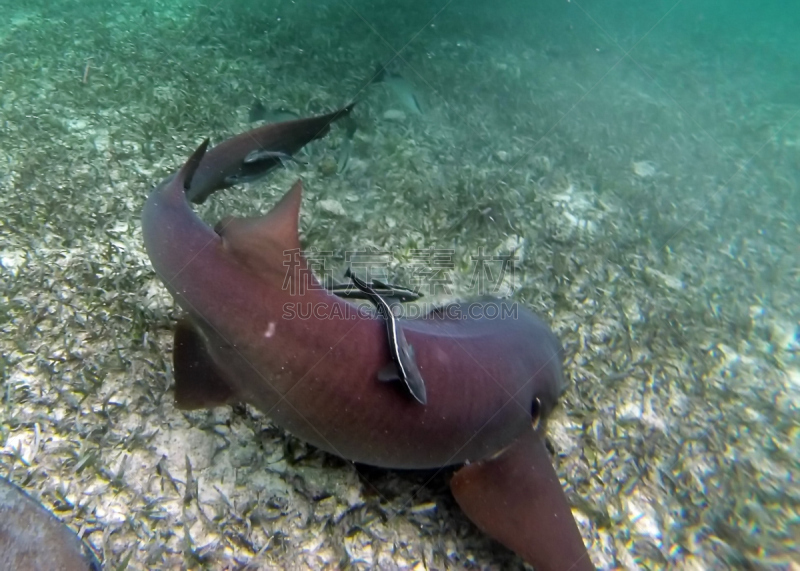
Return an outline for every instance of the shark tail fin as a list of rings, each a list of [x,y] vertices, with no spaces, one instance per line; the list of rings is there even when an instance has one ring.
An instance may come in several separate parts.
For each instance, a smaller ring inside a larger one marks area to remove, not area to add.
[[[207,150],[210,141],[207,137],[190,157],[180,170],[178,176],[182,182],[182,186],[185,191],[189,189],[194,176]]]

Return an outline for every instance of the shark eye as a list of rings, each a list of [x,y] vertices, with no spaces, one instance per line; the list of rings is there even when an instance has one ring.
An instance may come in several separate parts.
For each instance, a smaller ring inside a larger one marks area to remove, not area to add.
[[[532,419],[531,421],[533,429],[536,430],[540,422],[542,413],[542,403],[538,397],[533,400],[531,407],[531,415]]]

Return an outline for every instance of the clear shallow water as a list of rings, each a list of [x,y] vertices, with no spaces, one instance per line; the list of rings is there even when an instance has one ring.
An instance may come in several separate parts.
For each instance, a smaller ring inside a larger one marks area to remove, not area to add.
[[[494,7],[457,1],[447,3],[222,3],[211,8],[169,3],[2,5],[0,89],[0,260],[2,264],[2,472],[25,484],[104,553],[107,565],[152,568],[253,561],[255,566],[409,566],[424,559],[430,567],[520,567],[521,562],[482,535],[459,512],[441,479],[357,470],[299,444],[252,410],[181,413],[171,405],[169,355],[175,308],[157,280],[142,247],[138,213],[151,186],[176,168],[204,136],[217,142],[247,129],[253,101],[303,114],[326,111],[359,96],[356,131],[346,171],[334,175],[329,164],[342,158],[343,129],[313,145],[305,161],[254,185],[217,195],[199,211],[207,221],[265,211],[300,174],[308,189],[302,222],[303,246],[339,254],[369,245],[392,253],[388,274],[401,283],[411,280],[410,253],[423,248],[452,249],[454,294],[466,295],[475,252],[518,250],[518,270],[502,289],[544,316],[565,344],[570,387],[549,429],[556,465],[595,563],[600,567],[787,568],[797,564],[798,373],[797,15],[775,3],[559,2]],[[409,83],[401,94],[383,84],[364,89],[378,64],[389,62]],[[186,481],[196,482],[199,501],[183,504]],[[425,112],[417,115],[405,102],[410,89]],[[378,537],[400,545],[394,553],[378,548]]]

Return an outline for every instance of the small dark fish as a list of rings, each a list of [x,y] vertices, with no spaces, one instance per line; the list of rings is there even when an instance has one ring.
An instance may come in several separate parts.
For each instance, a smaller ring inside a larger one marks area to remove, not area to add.
[[[91,549],[68,527],[23,490],[5,478],[0,478],[0,568],[18,571],[27,570],[92,571],[101,571],[101,566]]]
[[[270,110],[266,108],[260,100],[254,100],[248,113],[249,122],[258,122],[262,121],[271,123],[295,120],[300,118],[300,115],[288,109],[281,107]]]
[[[268,122],[279,122],[295,120],[301,118],[301,115],[287,108],[279,107],[271,110],[266,113],[265,118]]]
[[[382,83],[392,92],[400,104],[413,114],[420,115],[424,113],[417,90],[414,87],[407,79],[398,73],[392,72],[385,67],[380,66],[370,83]]]
[[[346,170],[352,151],[353,139],[357,129],[357,123],[351,115],[348,115],[341,120],[341,124],[345,129],[346,133],[340,147],[339,156],[337,163],[337,172],[341,174]]]
[[[337,161],[337,173],[341,174],[346,171],[352,151],[352,138],[345,138],[342,142],[340,146],[339,155]]]
[[[264,161],[273,160],[278,160],[282,162],[291,161],[306,165],[305,161],[302,161],[289,154],[279,151],[272,151],[259,149],[250,152],[243,160],[243,165],[251,165],[258,164]],[[260,177],[260,174],[249,179],[246,175],[231,176],[226,180],[238,183],[249,182]]]
[[[424,296],[422,293],[405,287],[386,283],[373,278],[371,286],[372,290],[386,300],[391,305],[396,302],[403,303],[417,300]],[[339,284],[328,281],[325,285],[326,289],[339,297],[347,299],[358,299],[371,300],[370,295],[357,288],[353,283],[349,283]]]
[[[254,122],[261,121],[265,119],[267,115],[267,110],[261,102],[260,100],[254,100],[254,101],[250,108],[248,116],[249,122]]]
[[[392,361],[377,374],[380,381],[391,381],[402,380],[406,385],[414,398],[424,405],[427,401],[425,384],[416,362],[413,347],[409,344],[397,319],[394,315],[390,306],[380,295],[365,282],[353,274],[349,267],[345,274],[359,290],[366,294],[375,305],[378,313],[385,319],[389,343],[389,348]]]

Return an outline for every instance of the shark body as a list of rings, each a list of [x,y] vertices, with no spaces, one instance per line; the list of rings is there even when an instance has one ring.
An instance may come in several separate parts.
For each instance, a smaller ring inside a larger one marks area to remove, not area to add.
[[[302,189],[299,180],[265,216],[251,218],[225,218],[212,230],[192,210],[186,196],[206,159],[206,140],[176,175],[159,184],[148,198],[141,217],[146,250],[159,277],[189,317],[177,325],[173,357],[177,405],[186,408],[210,407],[238,401],[252,404],[296,436],[324,450],[350,460],[388,468],[419,469],[463,465],[451,480],[451,489],[463,510],[480,528],[515,551],[541,571],[585,571],[593,568],[543,441],[544,422],[566,386],[562,371],[563,348],[548,326],[522,306],[502,318],[483,310],[498,300],[448,306],[422,319],[398,319],[428,389],[425,406],[399,393],[396,384],[375,382],[380,370],[390,362],[385,321],[322,288],[302,255],[297,231]],[[241,157],[214,158],[221,171]]]

